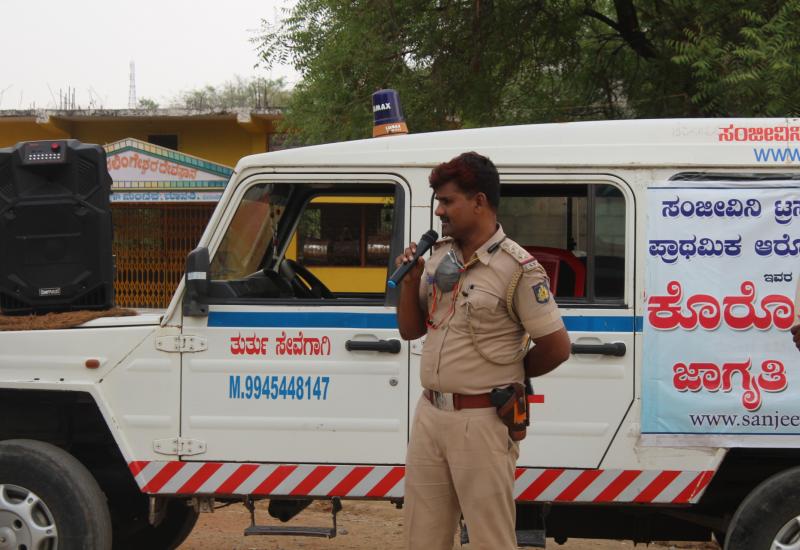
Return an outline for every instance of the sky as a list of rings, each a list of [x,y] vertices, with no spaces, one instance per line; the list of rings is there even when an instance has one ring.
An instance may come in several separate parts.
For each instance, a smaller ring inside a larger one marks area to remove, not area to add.
[[[294,0],[138,0],[123,3],[117,0],[40,0],[34,1],[0,0],[2,31],[0,35],[0,109],[58,108],[60,89],[65,95],[67,88],[74,88],[78,108],[128,108],[130,61],[135,61],[136,98],[151,98],[163,107],[182,91],[208,85],[218,85],[236,76],[285,77],[291,87],[300,77],[290,66],[275,67],[272,71],[254,67],[258,60],[253,44],[249,41],[260,28],[262,18],[272,22],[285,16]]]

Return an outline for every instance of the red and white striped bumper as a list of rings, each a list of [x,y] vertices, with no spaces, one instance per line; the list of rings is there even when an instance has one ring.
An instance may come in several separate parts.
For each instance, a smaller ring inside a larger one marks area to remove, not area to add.
[[[681,504],[697,502],[713,476],[714,471],[622,470],[529,469],[518,468],[516,474],[514,494],[518,501],[604,503],[643,503]]]
[[[128,464],[142,491],[149,494],[175,494],[292,496],[366,498],[385,499],[402,497],[404,493],[404,467],[400,466],[223,463],[219,462],[135,461]],[[548,469],[517,468],[514,495],[518,501],[602,503],[644,503],[681,504],[697,502],[713,476],[712,471]]]

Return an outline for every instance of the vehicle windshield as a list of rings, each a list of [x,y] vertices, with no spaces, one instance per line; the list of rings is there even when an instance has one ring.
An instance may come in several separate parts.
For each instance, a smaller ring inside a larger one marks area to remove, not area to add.
[[[286,205],[291,186],[287,184],[263,183],[254,186],[247,190],[235,214],[211,263],[210,276],[212,280],[226,280],[239,279],[258,271],[266,252],[271,253],[275,248],[275,240],[279,222]]]

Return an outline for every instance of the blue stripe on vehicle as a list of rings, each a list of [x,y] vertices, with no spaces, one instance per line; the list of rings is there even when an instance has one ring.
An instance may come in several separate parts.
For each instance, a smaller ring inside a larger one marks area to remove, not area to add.
[[[272,328],[376,328],[390,329],[397,328],[396,318],[395,314],[385,313],[378,314],[372,313],[317,312],[215,312],[211,311],[209,315],[208,326],[213,327]]]
[[[387,313],[312,312],[217,312],[213,311],[209,313],[208,327],[254,328],[353,328],[376,329],[397,329],[395,314]],[[639,316],[563,316],[567,330],[586,332],[642,332],[643,318]]]
[[[563,320],[568,331],[595,332],[633,332],[642,330],[642,317],[622,316],[564,316]]]

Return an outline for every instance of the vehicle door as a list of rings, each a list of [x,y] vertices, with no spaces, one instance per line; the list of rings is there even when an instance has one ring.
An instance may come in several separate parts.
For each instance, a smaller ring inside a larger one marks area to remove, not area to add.
[[[529,435],[522,445],[519,465],[530,467],[596,468],[601,461],[634,398],[634,331],[638,330],[634,315],[633,254],[634,202],[632,192],[625,182],[614,177],[587,175],[561,176],[533,176],[505,174],[502,178],[502,196],[499,211],[499,219],[506,233],[536,257],[550,276],[551,290],[558,304],[573,345],[569,360],[552,373],[532,380],[535,393]]]
[[[207,350],[183,354],[182,370],[181,437],[204,442],[203,460],[310,463],[403,463],[408,429],[408,348],[396,328],[393,291],[386,293],[387,268],[408,239],[409,216],[408,185],[397,177],[379,174],[267,174],[242,181],[208,244],[210,258],[208,316],[184,316],[184,335],[205,339]]]

